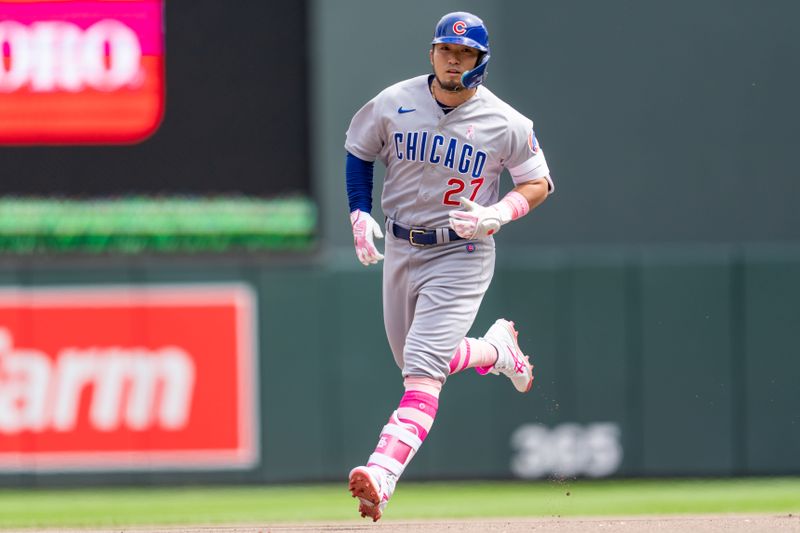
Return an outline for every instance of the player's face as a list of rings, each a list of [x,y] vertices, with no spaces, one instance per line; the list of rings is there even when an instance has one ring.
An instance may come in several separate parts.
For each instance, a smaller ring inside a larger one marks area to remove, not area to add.
[[[448,91],[455,91],[463,89],[461,82],[461,77],[463,73],[475,67],[481,51],[467,46],[445,43],[439,43],[434,45],[430,52],[430,60],[433,67],[434,73],[439,85],[444,89]]]

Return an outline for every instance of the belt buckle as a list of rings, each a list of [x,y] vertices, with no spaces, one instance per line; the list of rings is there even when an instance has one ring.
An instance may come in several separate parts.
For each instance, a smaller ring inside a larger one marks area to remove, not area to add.
[[[409,237],[409,241],[412,246],[420,247],[424,247],[426,245],[422,244],[416,243],[414,241],[414,237],[415,233],[422,234],[424,235],[426,233],[425,230],[414,229],[410,229]]]

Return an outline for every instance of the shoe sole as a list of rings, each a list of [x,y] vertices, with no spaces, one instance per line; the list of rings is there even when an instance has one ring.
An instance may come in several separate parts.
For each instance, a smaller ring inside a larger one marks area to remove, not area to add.
[[[528,381],[524,390],[521,390],[515,386],[518,391],[522,393],[526,393],[530,391],[534,380],[533,367],[529,360],[529,356],[524,354],[519,346],[517,341],[518,333],[514,327],[514,322],[504,319],[500,319],[509,332],[515,348],[516,349],[516,353],[521,355],[523,362],[527,367],[531,377]]]
[[[355,468],[350,472],[349,479],[349,489],[353,497],[359,499],[359,511],[362,518],[369,516],[375,522],[381,518],[381,511],[379,507],[380,501],[380,495],[377,488],[373,482],[370,475],[365,471],[359,468]]]

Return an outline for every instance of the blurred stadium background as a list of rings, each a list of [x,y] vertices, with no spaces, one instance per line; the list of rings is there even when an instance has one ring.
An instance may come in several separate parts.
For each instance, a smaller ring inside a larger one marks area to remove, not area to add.
[[[499,315],[515,320],[538,371],[534,390],[523,398],[500,380],[464,374],[448,382],[435,430],[405,476],[414,480],[781,476],[800,476],[800,212],[796,163],[800,41],[796,28],[800,4],[790,0],[625,1],[371,1],[221,2],[213,0],[0,1],[0,369],[0,485],[17,487],[341,481],[350,466],[363,460],[402,389],[384,337],[380,303],[380,268],[363,269],[353,256],[343,179],[344,131],[358,107],[390,83],[428,71],[427,49],[435,21],[450,10],[478,13],[489,26],[493,52],[487,86],[533,120],[556,182],[556,194],[527,219],[498,235],[498,270],[473,330],[479,335]]]

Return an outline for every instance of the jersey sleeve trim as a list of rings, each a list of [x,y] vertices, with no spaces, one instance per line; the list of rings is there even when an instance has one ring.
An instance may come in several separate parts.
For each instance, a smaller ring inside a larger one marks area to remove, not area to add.
[[[345,148],[348,153],[354,156],[363,161],[373,163],[376,161],[378,156],[374,154],[370,154],[362,150],[357,146],[350,143],[346,143]]]
[[[546,179],[548,183],[548,192],[551,193],[554,191],[554,184],[550,176],[550,172],[543,151],[540,149],[536,155],[530,158],[521,164],[515,167],[509,169],[513,181],[515,185],[542,178]]]

